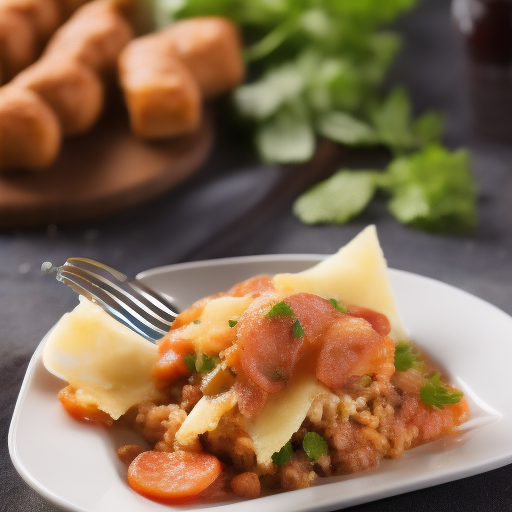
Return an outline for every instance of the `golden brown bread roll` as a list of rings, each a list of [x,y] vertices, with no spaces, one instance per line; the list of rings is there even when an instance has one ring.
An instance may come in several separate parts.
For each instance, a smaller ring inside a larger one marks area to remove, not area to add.
[[[13,81],[12,85],[29,89],[37,93],[54,111],[61,124],[63,136],[77,135],[88,131],[97,120],[102,111],[104,99],[104,86],[96,73],[83,64],[72,59],[64,60],[53,58],[49,56],[41,59],[18,75]]]
[[[191,70],[198,82],[204,97],[210,98],[231,90],[242,82],[244,75],[244,68],[242,59],[240,38],[237,27],[230,21],[224,18],[213,17],[199,17],[180,21],[161,31],[162,37],[170,47]]]
[[[51,109],[38,95],[31,91],[11,86],[5,86],[0,89],[0,170],[24,168],[25,169],[41,169],[53,162],[59,152],[61,136],[59,122]]]
[[[0,63],[3,73],[3,83],[7,82],[20,71],[29,65],[36,59],[37,53],[37,43],[35,33],[28,19],[18,12],[14,12],[9,10],[0,11]]]
[[[89,0],[0,0],[0,68],[4,68],[0,78],[0,84],[5,83],[11,79],[20,71],[35,61],[48,40],[62,22],[81,4]]]
[[[3,101],[0,116],[6,116],[1,120],[3,133],[11,126],[15,128],[0,144],[2,151],[0,169],[15,168],[38,168],[50,165],[56,157],[62,135],[76,135],[89,130],[101,114],[104,100],[104,85],[99,73],[115,67],[118,55],[131,36],[131,27],[110,0],[96,0],[78,10],[75,14],[58,32],[52,39],[42,58],[24,70],[7,86],[0,88]],[[16,137],[34,137],[32,144],[30,140],[18,140]],[[11,12],[10,16],[22,16]],[[44,133],[46,121],[48,133]],[[33,116],[29,117],[31,107]]]
[[[62,59],[73,58],[83,63],[91,69],[99,73],[104,73],[116,69],[117,59],[121,51],[133,37],[133,29],[127,20],[111,0],[95,0],[78,9],[75,13],[55,34],[46,48],[45,55],[58,56]]]
[[[131,128],[134,134],[144,139],[163,138],[191,132],[198,128],[201,114],[201,95],[197,82],[187,67],[170,52],[166,52],[161,46],[159,36],[150,35],[131,41],[121,55],[119,61],[119,75],[129,113]]]
[[[35,33],[36,39],[41,42],[48,40],[63,20],[61,10],[57,0],[0,0],[0,17],[6,11],[15,12],[25,17],[30,23]]]
[[[119,78],[129,113],[132,130],[137,136],[148,139],[168,137],[192,131],[199,125],[202,97],[209,98],[228,91],[236,86],[242,81],[244,73],[239,36],[236,27],[228,20],[217,17],[203,17],[182,21],[151,35],[138,38],[129,43],[120,56],[119,69]]]

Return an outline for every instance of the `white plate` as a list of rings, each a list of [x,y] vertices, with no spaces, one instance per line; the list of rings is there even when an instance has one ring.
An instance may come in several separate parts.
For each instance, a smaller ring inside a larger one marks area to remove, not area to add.
[[[495,307],[467,293],[437,281],[391,269],[391,278],[404,320],[415,340],[446,368],[457,386],[464,390],[470,400],[473,416],[459,437],[410,450],[400,460],[384,460],[378,468],[354,475],[319,480],[319,484],[311,488],[265,497],[251,501],[199,506],[217,512],[326,511],[382,498],[480,473],[512,462],[512,394],[506,381],[512,356],[512,318]],[[57,399],[57,393],[64,383],[45,371],[41,362],[41,344],[30,362],[15,409],[9,433],[9,450],[15,467],[28,484],[44,497],[65,510],[87,512],[151,512],[178,509],[147,500],[132,491],[126,481],[126,470],[116,457],[115,448],[130,441],[126,432],[114,432],[74,421],[64,411]],[[320,260],[321,256],[283,256],[236,258],[171,266],[144,272],[141,276],[146,283],[161,292],[173,296],[182,309],[200,297],[228,288],[233,284],[256,274],[300,271]]]

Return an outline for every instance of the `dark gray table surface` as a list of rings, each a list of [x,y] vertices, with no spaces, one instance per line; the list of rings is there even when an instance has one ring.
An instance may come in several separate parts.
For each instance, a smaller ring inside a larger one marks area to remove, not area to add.
[[[294,189],[283,182],[283,176],[293,181],[293,171],[262,167],[250,160],[238,145],[220,141],[209,163],[186,183],[151,203],[101,221],[77,226],[50,226],[46,229],[0,234],[0,511],[56,511],[28,487],[16,473],[7,452],[7,434],[15,402],[30,356],[43,336],[61,315],[75,306],[76,296],[66,288],[41,275],[39,268],[42,261],[63,262],[68,256],[79,255],[103,261],[131,275],[148,268],[184,261],[253,254],[294,253],[332,253],[369,223],[377,224],[382,244],[390,266],[442,280],[481,297],[512,315],[512,146],[480,140],[468,133],[461,101],[462,95],[450,21],[448,0],[428,0],[398,24],[408,42],[392,73],[392,78],[409,86],[418,113],[430,107],[442,108],[448,116],[447,145],[454,148],[464,144],[471,147],[480,188],[479,202],[480,224],[473,236],[459,237],[431,235],[403,227],[390,218],[383,203],[375,203],[361,218],[344,227],[308,227],[300,224],[289,211]],[[512,511],[512,464],[481,475],[355,507],[353,511]],[[342,156],[339,165],[359,167],[382,164],[384,155],[376,152],[349,152]]]

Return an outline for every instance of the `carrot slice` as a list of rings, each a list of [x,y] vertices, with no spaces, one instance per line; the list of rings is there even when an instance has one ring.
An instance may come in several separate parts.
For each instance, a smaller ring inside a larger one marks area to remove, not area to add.
[[[193,453],[178,451],[172,453],[148,451],[141,454],[131,463],[128,469],[128,483],[138,493],[151,498],[167,500],[178,500],[195,496],[211,485],[222,472],[222,464],[215,456],[204,453]]]
[[[186,354],[193,352],[194,348],[190,340],[181,337],[181,331],[170,331],[159,343],[158,349],[161,356],[159,360],[153,368],[152,374],[153,378],[160,382],[165,384],[173,382],[182,377],[190,375],[190,371],[186,368],[185,359]]]
[[[68,386],[60,391],[58,395],[59,400],[67,412],[76,419],[84,421],[89,421],[102,423],[110,427],[113,423],[113,420],[110,415],[98,409],[97,405],[80,401],[74,388]]]

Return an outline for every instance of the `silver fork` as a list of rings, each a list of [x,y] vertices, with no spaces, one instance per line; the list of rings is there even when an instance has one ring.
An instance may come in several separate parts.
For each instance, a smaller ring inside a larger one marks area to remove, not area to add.
[[[41,267],[43,274],[55,274],[57,280],[66,284],[76,292],[102,307],[112,317],[153,343],[162,338],[169,330],[172,323],[179,312],[177,307],[161,295],[152,290],[136,279],[130,278],[114,269],[91,259],[74,257],[67,259],[63,266],[57,267],[50,262],[43,263]]]

